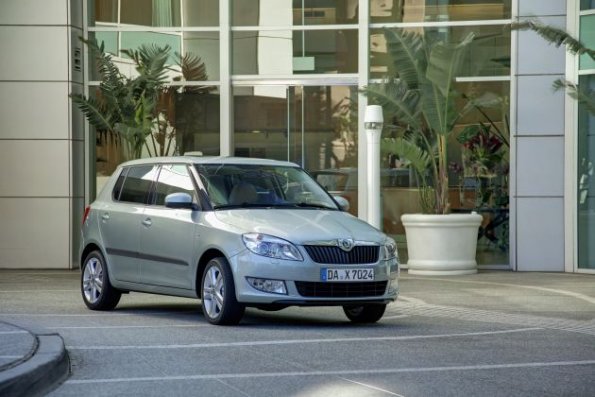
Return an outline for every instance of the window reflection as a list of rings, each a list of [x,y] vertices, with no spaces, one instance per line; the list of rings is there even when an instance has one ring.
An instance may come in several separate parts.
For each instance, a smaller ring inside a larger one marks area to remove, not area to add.
[[[120,17],[120,23],[138,25],[158,27],[176,27],[180,26],[180,0],[153,0],[148,2],[145,0],[120,0],[121,4]]]
[[[219,26],[219,0],[183,0],[184,26],[192,27],[205,26]]]
[[[204,155],[215,156],[219,155],[220,137],[220,97],[218,88],[210,86],[187,86],[176,91],[175,100],[172,111],[174,114],[173,119],[176,132],[176,137],[177,153],[182,154],[189,152],[200,152]]]
[[[215,81],[219,80],[219,32],[185,32],[183,35],[183,42],[186,54],[191,54],[199,58],[204,64],[204,72],[197,71],[197,73],[193,73],[189,80],[201,81],[208,80]]]
[[[423,31],[426,36],[437,36],[441,40],[456,42],[460,40],[471,32],[476,33],[476,38],[469,48],[463,63],[462,76],[505,76],[510,74],[510,32],[499,26],[466,26],[464,27],[432,28],[414,28]],[[392,61],[387,51],[386,41],[382,29],[370,29],[370,78],[381,78],[385,76],[394,74]]]
[[[106,23],[118,23],[118,0],[89,0],[88,11],[89,9],[89,24],[93,26],[97,23],[101,22]]]
[[[477,252],[478,264],[505,264],[509,262],[509,185],[510,143],[508,119],[510,82],[506,81],[456,83],[454,89],[458,92],[456,105],[456,109],[462,109],[468,102],[466,98],[480,98],[489,95],[492,100],[490,106],[475,109],[458,119],[448,145],[449,179],[449,199],[452,211],[469,212],[475,210],[484,217],[482,232],[478,239]],[[383,231],[392,235],[400,242],[405,242],[405,231],[401,221],[402,214],[422,212],[419,189],[418,176],[411,169],[407,159],[400,158],[386,148],[382,152],[381,165],[383,212]],[[387,119],[388,126],[383,133],[383,138],[402,136],[408,125],[399,124],[399,119]]]
[[[104,51],[113,55],[117,55],[119,50],[118,49],[118,32],[89,32],[89,40],[96,40],[99,44],[103,43],[104,47]]]
[[[345,196],[351,203],[351,211],[357,215],[357,88],[350,86],[281,86],[264,86],[234,87],[234,132],[235,155],[246,157],[260,157],[295,162],[317,175],[320,174],[321,181],[329,181],[329,175],[341,174],[337,178],[348,177],[350,182],[337,193]],[[329,188],[338,188],[330,185]]]
[[[233,32],[232,36],[233,56],[233,74],[285,75],[313,73],[317,74],[334,73],[357,73],[358,45],[357,30],[343,30],[335,31],[325,30],[321,31],[249,31]]]
[[[157,102],[152,111],[152,126],[151,133],[145,137],[145,144],[141,153],[141,157],[148,157],[170,155],[179,155],[189,152],[201,152],[205,155],[219,155],[220,117],[220,104],[218,88],[211,86],[194,86],[164,87],[161,91]],[[98,181],[110,176],[119,164],[132,158],[125,148],[125,134],[119,134],[117,129],[111,132],[103,131],[96,131],[96,168]],[[102,95],[96,88],[95,97],[99,99]]]
[[[232,0],[232,26],[277,26],[310,25],[349,24],[358,24],[358,0]]]
[[[121,46],[120,50],[135,50],[139,48],[143,45],[155,45],[159,47],[169,46],[171,49],[167,64],[172,65],[176,65],[176,53],[180,53],[181,49],[181,36],[179,32],[121,32]],[[122,58],[127,56],[121,53]]]
[[[232,25],[237,26],[259,26],[259,20],[260,0],[232,0]],[[288,18],[280,20],[278,25],[282,25],[283,21],[288,22]],[[278,4],[285,3],[288,1],[278,1]]]
[[[114,63],[126,77],[134,77],[137,73],[129,58],[121,50],[137,50],[144,45],[150,46],[154,45],[162,48],[170,46],[169,56],[166,65],[166,74],[170,81],[219,81],[219,32],[189,32],[185,33],[177,32],[111,32],[89,32],[89,40],[97,40],[100,46],[103,42],[105,52],[112,54]],[[96,65],[90,63],[90,81],[96,81],[100,80]],[[185,65],[185,76],[181,78],[182,71],[180,65],[183,61]],[[180,57],[182,44],[185,50],[184,55]],[[121,48],[118,47],[118,37],[121,37]]]
[[[269,158],[294,161],[301,163],[303,157],[306,169],[313,170],[351,166],[356,166],[357,162],[356,148],[357,134],[357,89],[349,86],[317,86],[311,87],[258,86],[254,87],[234,87],[234,117],[236,153],[254,158],[256,153]]]
[[[358,23],[358,0],[328,0],[324,1],[314,0],[293,0],[293,21],[294,25],[300,25],[343,24]]]
[[[595,269],[595,248],[592,243],[595,238],[595,118],[595,114],[591,113],[584,104],[579,104],[578,129],[578,147],[577,168],[578,172],[577,179],[578,190],[577,194],[578,198],[578,267],[582,269]],[[584,90],[588,89],[595,90],[595,75],[584,75],[579,78],[579,86]]]
[[[89,18],[90,26],[102,23],[137,25],[151,27],[181,27],[183,20],[184,26],[194,27],[203,26],[219,26],[219,0],[89,0]]]
[[[586,47],[591,48],[595,48],[595,15],[585,15],[580,17],[580,40]],[[595,60],[587,54],[581,54],[579,60],[581,70],[591,69],[595,69]]]
[[[403,22],[429,22],[452,21],[506,19],[511,18],[511,0],[398,0],[370,0],[370,19],[372,23],[385,23],[390,22],[394,23]]]

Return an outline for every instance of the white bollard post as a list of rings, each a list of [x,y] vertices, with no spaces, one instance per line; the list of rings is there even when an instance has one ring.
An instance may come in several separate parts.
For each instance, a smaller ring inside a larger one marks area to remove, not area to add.
[[[380,184],[380,140],[383,123],[382,107],[378,105],[370,105],[366,107],[364,125],[366,131],[367,147],[367,181],[366,185],[368,198],[367,222],[378,229],[382,230]]]

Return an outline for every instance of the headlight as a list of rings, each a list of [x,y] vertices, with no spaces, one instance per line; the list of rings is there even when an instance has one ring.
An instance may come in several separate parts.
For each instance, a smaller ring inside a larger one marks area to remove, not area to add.
[[[386,260],[396,258],[394,257],[398,258],[397,245],[397,244],[393,238],[387,237],[383,248],[384,254],[384,259]]]
[[[242,236],[245,246],[252,252],[258,255],[279,259],[298,261],[304,261],[299,251],[294,245],[287,241],[276,237],[258,233],[247,233]]]

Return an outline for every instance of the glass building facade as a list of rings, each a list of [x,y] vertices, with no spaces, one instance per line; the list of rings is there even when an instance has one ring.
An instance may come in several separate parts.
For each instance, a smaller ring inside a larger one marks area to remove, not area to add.
[[[191,152],[207,155],[260,157],[291,161],[300,164],[331,192],[348,198],[353,214],[365,220],[368,208],[366,136],[363,125],[364,110],[370,101],[360,90],[396,73],[385,38],[386,31],[414,32],[429,40],[456,42],[471,32],[476,35],[456,77],[457,109],[465,108],[469,98],[494,97],[494,105],[469,112],[457,120],[449,146],[449,197],[453,211],[477,211],[485,217],[478,241],[478,263],[485,268],[595,273],[595,209],[593,169],[595,125],[592,110],[551,87],[556,78],[564,78],[584,89],[595,89],[595,65],[588,55],[574,57],[550,45],[533,32],[509,30],[510,22],[531,18],[565,29],[593,49],[595,4],[592,0],[547,1],[511,0],[70,0],[64,8],[58,0],[35,2],[12,1],[0,7],[0,50],[20,56],[7,58],[0,67],[0,97],[4,105],[0,112],[0,167],[6,174],[0,183],[0,235],[0,268],[76,267],[80,221],[86,203],[91,201],[118,164],[136,156],[175,155]],[[123,76],[133,80],[137,75],[134,56],[142,48],[169,48],[164,70],[165,82],[148,122],[153,127],[137,152],[126,151],[120,136],[91,127],[68,94],[81,94],[99,101],[106,97],[94,56],[78,37],[101,43]],[[406,241],[400,215],[421,211],[418,177],[405,160],[384,149],[381,158],[382,229],[398,241],[402,262],[407,262]],[[392,138],[404,132],[399,120],[387,112],[382,138]],[[464,141],[465,130],[488,123],[492,132],[474,141]],[[33,156],[40,161],[21,164],[18,159]],[[21,236],[31,236],[32,245],[23,246]],[[493,131],[498,131],[500,142],[491,141]],[[47,225],[52,234],[34,225]]]
[[[175,59],[170,59],[172,93],[169,107],[156,117],[167,120],[173,141],[168,143],[167,155],[200,152],[204,155],[228,155],[268,158],[296,162],[314,175],[326,188],[347,198],[354,216],[362,213],[360,184],[365,165],[362,156],[362,128],[359,118],[366,97],[359,92],[359,88],[376,82],[394,73],[384,36],[384,29],[418,32],[426,37],[455,43],[472,31],[479,37],[471,45],[455,89],[462,95],[473,98],[490,92],[502,99],[502,107],[469,113],[458,122],[450,155],[452,170],[450,192],[453,208],[463,211],[478,210],[484,214],[483,237],[479,239],[479,263],[508,266],[509,262],[508,182],[509,160],[508,147],[499,152],[501,163],[482,173],[474,172],[469,152],[456,142],[456,136],[467,127],[491,119],[507,136],[510,89],[511,32],[505,26],[511,22],[511,0],[451,1],[268,0],[93,0],[88,3],[88,34],[112,54],[123,73],[134,76],[130,61],[122,50],[134,50],[143,45],[170,46],[173,53],[196,56],[204,63],[205,72],[192,81],[178,81]],[[382,164],[383,229],[400,241],[401,255],[406,261],[405,234],[400,218],[403,213],[420,211],[418,182],[406,164],[384,152]],[[123,158],[111,138],[98,133],[95,168],[99,187]],[[88,77],[91,90],[100,83],[95,72]],[[383,137],[395,136],[389,122]],[[466,106],[461,98],[459,108]]]
[[[578,268],[595,270],[595,216],[595,177],[594,173],[595,151],[595,105],[592,101],[590,104],[580,102],[578,112],[578,154],[577,158],[578,214]],[[579,22],[580,41],[589,48],[595,48],[595,1],[582,0],[580,5]],[[586,92],[595,92],[595,61],[586,54],[582,54],[579,59],[579,87]]]

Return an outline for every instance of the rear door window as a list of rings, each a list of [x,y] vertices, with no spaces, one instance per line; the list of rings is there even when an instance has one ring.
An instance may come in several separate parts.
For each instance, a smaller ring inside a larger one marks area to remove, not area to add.
[[[129,167],[126,177],[123,184],[119,199],[119,201],[133,203],[146,204],[149,192],[152,185],[156,170],[156,168],[152,165],[144,165],[140,166],[135,166]]]

